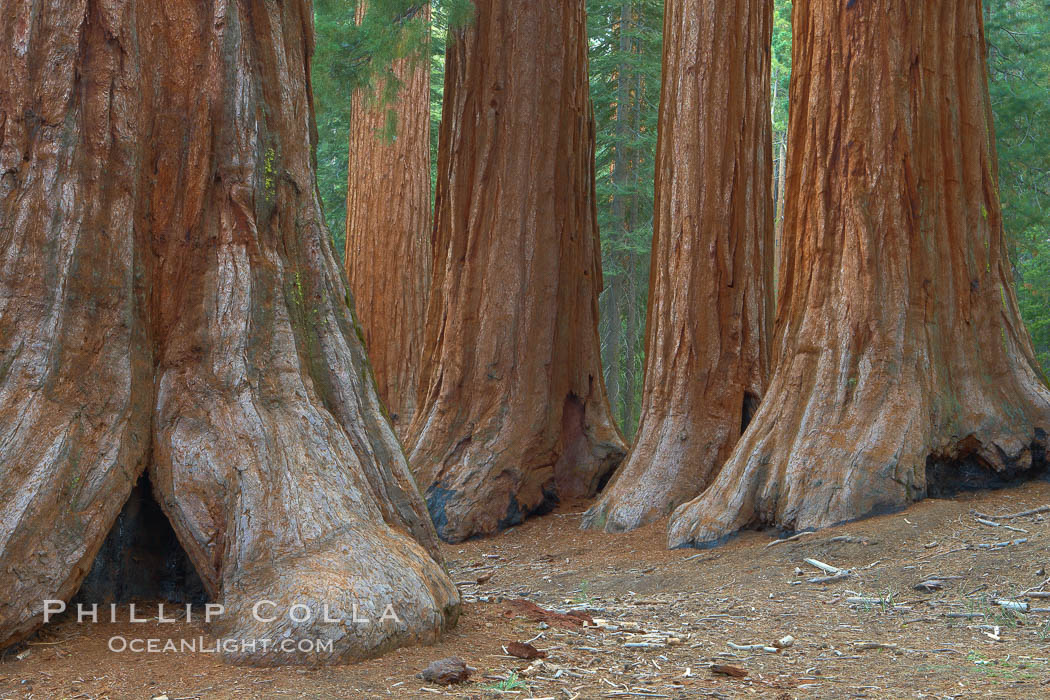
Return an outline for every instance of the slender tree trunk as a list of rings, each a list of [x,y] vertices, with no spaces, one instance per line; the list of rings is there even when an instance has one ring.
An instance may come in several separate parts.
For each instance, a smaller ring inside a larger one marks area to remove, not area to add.
[[[148,468],[156,497],[211,596],[227,609],[212,631],[225,638],[333,640],[328,654],[285,653],[278,648],[224,651],[229,660],[261,664],[334,662],[370,656],[407,642],[433,640],[458,612],[458,593],[436,560],[436,537],[396,439],[382,412],[346,300],[347,293],[321,213],[311,155],[312,114],[308,60],[313,42],[311,3],[211,0],[43,2],[24,0],[0,18],[0,228],[0,526],[0,648],[40,626],[43,600],[73,596],[137,478]],[[287,613],[262,623],[251,609],[265,599],[284,612],[297,603],[310,607],[310,620],[296,623]],[[353,609],[376,622],[345,628]],[[388,604],[400,618],[400,625],[377,622]]]
[[[627,399],[625,403],[623,430],[630,435],[634,435],[638,429],[639,399],[642,380],[643,349],[642,333],[639,310],[645,303],[641,290],[642,284],[641,275],[642,265],[635,254],[627,253],[624,260],[626,292],[625,296],[629,301],[626,307],[625,322],[625,335],[627,345],[625,355],[627,359],[624,380],[627,391]]]
[[[644,376],[644,342],[645,327],[640,311],[646,310],[648,283],[645,255],[632,252],[629,259],[631,305],[628,310],[628,323],[630,363],[630,392],[631,400],[625,427],[628,434],[635,438],[639,425]],[[650,210],[643,214],[640,193],[642,189],[641,158],[639,151],[634,148],[631,159],[632,165],[633,191],[630,201],[628,226],[631,231],[638,231],[642,226],[643,216],[652,218]],[[645,97],[644,74],[638,73],[632,103],[633,132],[638,136],[642,130],[642,113]],[[640,21],[637,9],[634,14],[635,26]]]
[[[421,372],[420,406],[411,431],[411,462],[442,538],[453,541],[506,528],[557,499],[593,495],[626,451],[609,412],[600,361],[597,325],[597,295],[602,286],[594,191],[594,122],[588,93],[586,24],[583,0],[519,2],[512,0],[479,1],[473,25],[451,36],[446,61],[445,103],[440,140],[435,232],[435,265]]]
[[[772,319],[772,233],[770,85],[771,3],[758,0],[724,3],[691,0],[665,5],[663,86],[656,165],[656,199],[646,344],[646,367],[640,430],[629,456],[600,501],[585,514],[583,526],[618,531],[634,528],[668,514],[674,507],[696,496],[719,470],[766,387]]]
[[[609,403],[614,416],[620,411],[621,399],[622,372],[621,357],[623,353],[621,308],[622,285],[617,281],[607,287],[602,296],[600,306],[604,309],[601,314],[601,318],[607,329],[604,341],[606,349],[604,354],[608,361],[605,372]]]
[[[776,290],[779,282],[780,256],[782,249],[782,245],[785,209],[786,180],[787,164],[787,134],[783,134],[780,140],[776,192],[776,210],[774,234],[774,280],[773,289]]]
[[[368,91],[359,90],[354,94],[350,130],[345,262],[347,275],[380,395],[388,409],[396,431],[403,436],[414,413],[431,266],[430,233],[430,107],[429,66],[426,58],[417,61],[401,60],[394,65],[394,74],[402,83],[395,106],[370,101]],[[389,109],[396,109],[396,133],[392,141],[385,131]],[[368,4],[363,0],[357,6],[357,21],[361,23]],[[425,3],[425,15],[429,19],[429,3]]]
[[[617,242],[620,249],[615,255],[615,259],[622,259],[622,263],[617,263],[615,276],[610,279],[607,294],[616,299],[608,305],[611,314],[602,314],[602,318],[613,330],[615,341],[615,358],[611,358],[609,373],[615,371],[615,384],[611,387],[609,399],[613,413],[618,416],[618,427],[627,431],[632,396],[630,383],[631,343],[627,337],[626,361],[624,361],[624,315],[634,302],[629,296],[630,253],[628,249],[631,231],[628,219],[628,200],[624,192],[630,184],[628,144],[632,125],[630,114],[630,66],[624,58],[618,66],[616,77],[616,106],[614,124],[615,136],[612,177],[614,189],[610,204]],[[617,28],[620,56],[624,56],[631,48],[629,29],[631,21],[631,2],[621,2]]]
[[[670,524],[671,546],[712,544],[745,526],[773,525],[789,529],[815,528],[905,506],[944,484],[980,473],[1013,477],[1044,461],[1050,418],[1050,390],[1040,382],[1028,336],[1019,318],[1005,252],[979,1],[973,0],[916,3],[904,0],[834,3],[799,0],[794,4],[792,97],[783,266],[777,340],[779,360],[766,400],[715,482],[701,497],[675,511]]]

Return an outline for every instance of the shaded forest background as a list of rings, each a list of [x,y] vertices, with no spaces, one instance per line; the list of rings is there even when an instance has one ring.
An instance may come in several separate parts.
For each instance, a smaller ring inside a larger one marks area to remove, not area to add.
[[[644,364],[644,339],[652,226],[654,166],[660,85],[663,0],[588,0],[591,92],[597,123],[596,173],[604,281],[600,302],[603,363],[612,410],[624,433],[633,438],[639,416]],[[991,92],[997,136],[1001,198],[1020,308],[1043,368],[1050,369],[1050,35],[1050,3],[1046,0],[986,0],[984,5]],[[443,87],[445,45],[448,29],[470,21],[472,10],[469,0],[441,0],[433,3],[431,27],[421,19],[416,0],[373,0],[360,27],[353,22],[355,0],[319,0],[315,3],[316,49],[313,72],[318,127],[317,176],[327,222],[340,256],[344,250],[350,101],[351,90],[362,85],[380,85],[372,99],[391,101],[398,85],[382,73],[395,57],[430,62],[432,177],[434,181]],[[775,0],[771,74],[774,174],[771,186],[776,206],[778,241],[783,210],[783,167],[785,163],[791,57],[791,0]],[[396,138],[397,122],[391,109],[385,138]]]

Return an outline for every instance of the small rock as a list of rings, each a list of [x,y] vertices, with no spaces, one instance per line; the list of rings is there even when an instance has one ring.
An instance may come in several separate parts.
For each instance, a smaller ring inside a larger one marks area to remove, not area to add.
[[[471,670],[460,657],[451,657],[432,662],[419,676],[425,681],[445,686],[466,681],[470,678]]]
[[[543,658],[547,656],[546,652],[539,650],[531,644],[523,642],[514,641],[509,643],[505,647],[508,654],[515,657],[528,660]]]
[[[477,584],[483,584],[489,581],[492,577],[493,573],[491,572],[487,572],[482,574],[477,577]]]

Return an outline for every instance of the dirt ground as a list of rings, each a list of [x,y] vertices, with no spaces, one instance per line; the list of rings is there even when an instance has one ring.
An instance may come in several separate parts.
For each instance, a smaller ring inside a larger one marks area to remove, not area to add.
[[[55,622],[0,662],[0,698],[150,699],[305,698],[617,698],[1050,698],[1050,599],[1031,595],[1050,588],[1050,512],[1000,521],[998,527],[978,522],[974,513],[1010,514],[1050,503],[1050,483],[1031,482],[1015,488],[922,502],[903,512],[837,527],[771,546],[773,533],[748,532],[717,550],[665,550],[665,521],[623,536],[578,531],[582,503],[530,521],[499,536],[445,547],[451,572],[467,599],[459,625],[436,646],[403,649],[372,661],[344,667],[255,669],[224,666],[214,654],[116,654],[106,646],[113,635],[180,639],[207,635],[202,624],[78,625],[72,620]],[[431,660],[459,655],[476,671],[468,682],[447,688],[423,682],[417,675]],[[529,619],[508,602],[523,597],[548,609],[588,614],[597,624],[565,627]],[[507,656],[502,646],[528,641],[548,655],[538,662]],[[808,581],[828,574],[805,562],[806,557],[853,573],[826,584]],[[713,672],[712,665],[729,665],[747,672],[742,679]],[[1028,603],[1029,612],[1012,611],[996,602],[1003,599]],[[936,578],[943,588],[926,593],[913,587]],[[795,640],[782,650],[770,645],[789,635]],[[735,649],[729,645],[764,645],[770,649]]]

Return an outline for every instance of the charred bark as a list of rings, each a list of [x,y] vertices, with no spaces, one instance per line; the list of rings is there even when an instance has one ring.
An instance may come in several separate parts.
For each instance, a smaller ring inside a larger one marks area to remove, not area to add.
[[[600,253],[596,227],[593,156],[595,129],[588,91],[584,0],[521,2],[490,0],[478,3],[474,24],[450,37],[446,63],[445,102],[440,139],[434,246],[435,261],[421,371],[420,406],[410,431],[410,460],[441,536],[451,542],[509,527],[557,499],[593,495],[624,454],[624,444],[610,416],[601,368],[597,330],[597,295],[601,287]]]
[[[401,59],[393,66],[394,77],[402,83],[394,106],[371,100],[365,89],[354,92],[350,130],[345,267],[378,389],[397,433],[403,436],[415,411],[418,371],[429,290],[431,259],[430,226],[430,92],[428,54],[419,60]],[[386,134],[388,110],[396,110],[396,134]],[[361,22],[368,2],[358,3],[357,20]],[[429,18],[429,3],[424,12]]]
[[[786,207],[777,334],[778,360],[770,388],[752,423],[709,490],[673,513],[669,530],[670,546],[712,544],[743,527],[769,525],[792,530],[820,527],[906,506],[932,489],[926,463],[975,459],[987,470],[1004,473],[1026,472],[1042,460],[1050,417],[1050,392],[1040,378],[1028,336],[1018,314],[1004,241],[980,8],[978,0],[920,3],[892,0],[827,4],[804,0],[795,3]]]
[[[634,446],[601,499],[584,515],[583,526],[614,531],[629,530],[669,514],[673,508],[697,496],[715,475],[739,437],[753,405],[764,394],[769,373],[772,306],[773,205],[771,192],[770,51],[772,7],[768,2],[711,3],[694,0],[665,6],[663,83],[656,162],[655,214],[646,345],[646,365],[640,426]]]
[[[310,2],[265,3],[218,0],[42,2],[25,0],[0,18],[0,124],[0,428],[0,493],[9,494],[0,506],[0,648],[24,637],[40,625],[43,600],[73,596],[139,476],[148,468],[155,495],[211,597],[227,605],[215,632],[223,637],[332,639],[329,656],[286,654],[276,648],[228,654],[230,660],[261,664],[339,661],[370,656],[405,642],[433,640],[458,612],[459,595],[436,560],[436,536],[374,389],[317,196],[311,153],[312,112],[308,60],[313,45]],[[314,613],[301,624],[284,615],[270,624],[252,618],[251,606],[264,598],[285,609],[302,602]],[[323,604],[334,618],[350,621],[351,604],[375,622],[391,604],[401,622],[350,627],[323,621]]]

